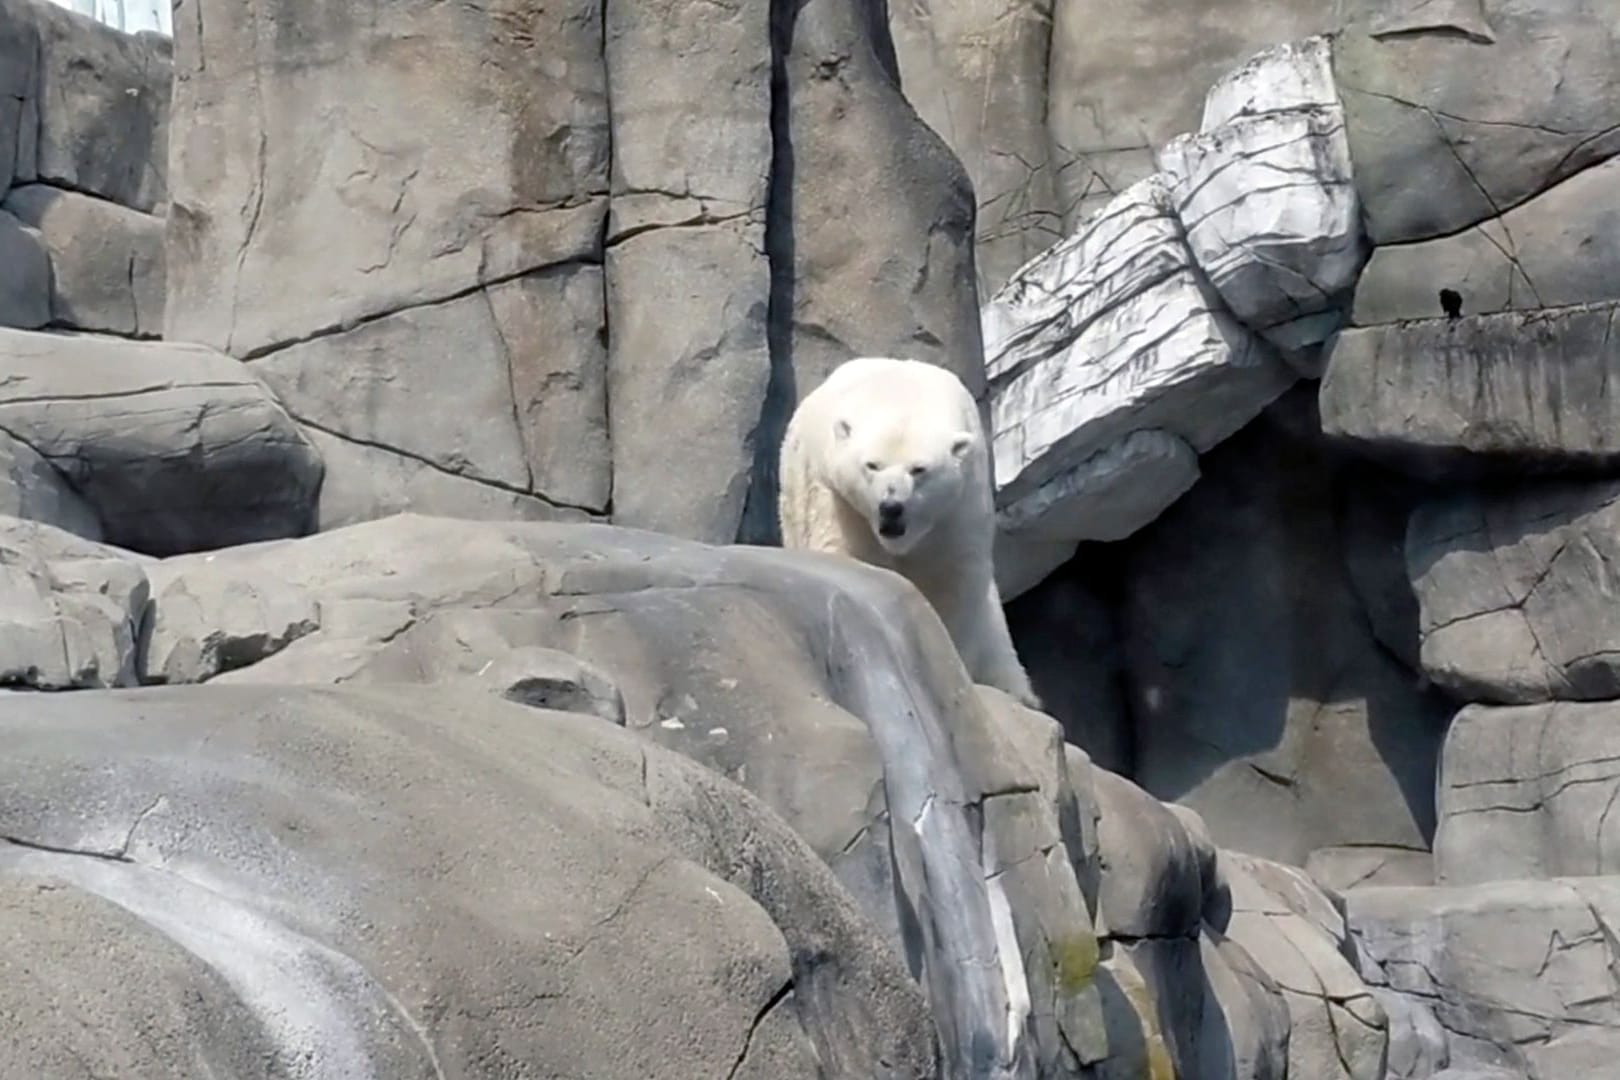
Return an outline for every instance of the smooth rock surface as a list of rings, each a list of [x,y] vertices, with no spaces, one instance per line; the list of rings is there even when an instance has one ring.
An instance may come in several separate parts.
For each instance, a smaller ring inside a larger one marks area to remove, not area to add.
[[[943,627],[917,591],[897,577],[844,560],[756,548],[716,549],[650,533],[603,526],[482,522],[406,515],[295,540],[167,559],[153,567],[155,602],[146,661],[150,671],[207,672],[212,657],[247,662],[216,665],[220,682],[278,687],[471,675],[521,660],[533,648],[563,650],[600,671],[622,693],[626,726],[754,790],[813,846],[928,986],[950,1060],[972,1061],[972,1046],[989,1046],[1016,1070],[1052,1050],[1038,1035],[1020,945],[1034,938],[1006,925],[983,861],[988,835],[978,808],[986,793],[1039,787],[1018,755],[996,748],[993,714],[972,688]]]
[[[1620,299],[1620,158],[1611,158],[1546,190],[1514,208],[1449,237],[1378,247],[1357,283],[1352,317],[1358,326],[1434,317],[1440,313],[1438,290],[1447,287],[1460,293],[1465,314],[1486,314],[1511,310],[1532,310]]]
[[[48,524],[93,541],[102,540],[100,520],[96,512],[72,487],[63,473],[27,444],[0,431],[0,515]]]
[[[1565,482],[1513,489],[1499,495],[1463,495],[1424,504],[1412,517],[1406,543],[1407,568],[1420,606],[1421,655],[1425,673],[1460,700],[1505,703],[1620,698],[1620,617],[1610,599],[1620,586],[1612,561],[1620,557],[1620,484]]]
[[[1580,0],[1557,3],[1484,3],[1479,0],[1351,0],[1341,5],[1342,31],[1333,50],[1336,81],[1345,105],[1352,156],[1370,237],[1380,245],[1447,235],[1494,217],[1620,150],[1620,76],[1612,62],[1620,32],[1607,5]]]
[[[1135,780],[1157,798],[1181,802],[1201,813],[1218,845],[1299,866],[1315,848],[1350,844],[1426,848],[1432,833],[1435,759],[1451,707],[1377,642],[1348,572],[1339,523],[1340,491],[1356,474],[1343,474],[1314,431],[1311,388],[1305,385],[1270,407],[1257,422],[1202,458],[1203,478],[1190,493],[1130,542],[1121,586],[1126,681],[1135,748]]]
[[[37,232],[49,256],[51,323],[60,326],[127,336],[156,337],[162,331],[165,283],[163,219],[103,200],[39,184],[16,188],[5,198],[4,208]]]
[[[51,260],[45,245],[36,231],[27,227],[12,214],[0,209],[0,326],[24,329],[35,329],[45,326],[51,319]]]
[[[1489,1077],[1496,1070],[1533,1078],[1604,1076],[1611,1068],[1620,1039],[1620,1006],[1613,973],[1617,961],[1615,927],[1620,919],[1620,877],[1587,877],[1542,882],[1514,881],[1460,888],[1363,888],[1345,894],[1347,925],[1361,961],[1361,975],[1391,997],[1421,1010],[1433,1021],[1422,1028],[1425,1059],[1465,1077]]]
[[[920,992],[807,846],[747,793],[676,755],[648,746],[597,719],[550,713],[442,690],[352,691],[185,687],[11,700],[0,719],[9,750],[0,819],[0,879],[13,889],[56,879],[119,906],[143,928],[183,948],[201,968],[178,977],[204,1004],[228,983],[228,1003],[248,1015],[247,1037],[267,1044],[271,1069],[416,1077],[523,1069],[605,1077],[784,1076],[915,1077],[935,1075],[931,1029]],[[165,953],[154,951],[104,979],[139,977]],[[115,1018],[148,1004],[127,998]]]
[[[149,585],[142,566],[127,553],[96,544],[48,525],[0,516],[0,693],[11,687],[52,690],[136,685],[138,674],[137,643],[149,595]]]
[[[1469,706],[1460,711],[1450,727],[1443,752],[1438,799],[1439,825],[1435,838],[1435,873],[1439,884],[1468,885],[1491,881],[1606,875],[1620,870],[1620,822],[1610,823],[1620,793],[1620,705],[1607,701],[1506,707]]]
[[[323,469],[319,456],[264,385],[234,360],[201,346],[124,340],[83,334],[49,334],[0,329],[0,431],[28,445],[58,469],[98,514],[108,543],[159,555],[306,533],[311,528]]]
[[[1332,342],[1320,396],[1323,430],[1360,450],[1421,478],[1436,479],[1487,471],[1518,472],[1613,466],[1620,458],[1620,399],[1606,391],[1620,361],[1619,306],[1610,304],[1421,321],[1344,330]]]

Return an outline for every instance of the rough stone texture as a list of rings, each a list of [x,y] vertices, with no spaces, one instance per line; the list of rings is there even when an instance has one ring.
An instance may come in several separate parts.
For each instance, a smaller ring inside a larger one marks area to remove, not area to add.
[[[37,180],[93,195],[147,214],[159,210],[168,198],[167,159],[173,48],[169,38],[154,34],[129,35],[53,4],[29,0],[9,0],[7,16],[20,24],[14,33],[35,45],[34,79],[23,82],[25,99],[19,103],[20,126],[33,119],[37,128],[31,147],[27,138],[19,139],[13,175],[18,182]]]
[[[1099,879],[1098,908],[1099,929],[1112,939],[1195,938],[1200,930],[1205,894],[1215,855],[1207,837],[1188,829],[1182,817],[1128,780],[1102,769],[1093,769],[1092,786],[1098,810]]]
[[[37,90],[39,44],[32,18],[24,17],[31,10],[18,3],[12,3],[12,14],[0,22],[0,191],[7,189],[16,181],[31,180],[34,174],[35,142],[39,127]]]
[[[50,321],[55,325],[127,336],[156,337],[162,331],[165,281],[163,220],[103,200],[37,183],[14,189],[5,199],[4,208],[37,231],[50,259]]]
[[[0,210],[0,326],[32,330],[45,326],[51,319],[51,260],[44,244],[37,232],[27,227],[12,214]]]
[[[1620,361],[1619,306],[1590,305],[1531,312],[1516,312],[1346,329],[1333,340],[1320,395],[1324,431],[1419,477],[1438,479],[1481,471],[1535,471],[1615,465],[1620,459],[1620,398],[1606,391]]]
[[[1282,349],[1297,349],[1324,341],[1339,324],[1344,303],[1367,256],[1342,112],[1333,84],[1328,39],[1320,37],[1264,51],[1211,89],[1200,133],[1177,137],[1160,150],[1156,159],[1170,181],[1170,196],[1194,257],[1234,314]]]
[[[1407,572],[1406,539],[1412,512],[1435,493],[1395,473],[1364,463],[1345,463],[1342,467],[1343,482],[1339,487],[1338,525],[1351,584],[1366,614],[1375,638],[1411,671],[1421,671],[1420,612],[1416,595]]]
[[[94,541],[102,540],[100,520],[96,512],[71,486],[62,472],[27,444],[0,431],[0,515],[45,523]]]
[[[1348,118],[1350,144],[1369,234],[1380,245],[1452,234],[1499,215],[1556,183],[1620,151],[1620,76],[1612,60],[1620,43],[1620,29],[1603,0],[1572,0],[1556,3],[1483,3],[1479,0],[1350,0],[1342,5],[1342,30],[1334,49],[1335,73]]]
[[[185,687],[117,694],[48,695],[13,703],[2,720],[8,751],[0,810],[0,878],[13,890],[55,880],[114,904],[142,927],[128,946],[137,966],[102,974],[122,985],[173,958],[153,937],[183,948],[198,966],[175,976],[201,1009],[221,998],[269,1053],[271,1075],[368,1074],[410,1078],[521,1070],[613,1077],[935,1076],[930,1024],[919,991],[807,846],[752,797],[707,771],[600,722],[437,690],[352,691]],[[40,973],[55,996],[97,992],[69,982],[73,969]],[[124,996],[112,1016],[125,1024],[152,1003]],[[25,1060],[25,1075],[47,1075],[38,1059]],[[90,1062],[106,1070],[105,1039]]]
[[[1384,1080],[1388,1038],[1388,1019],[1346,954],[1347,933],[1339,910],[1301,870],[1231,852],[1221,852],[1217,865],[1231,905],[1223,930],[1230,939],[1243,947],[1278,986],[1289,1011],[1288,1076],[1325,1080]]]
[[[1304,866],[1306,873],[1324,889],[1340,892],[1363,885],[1424,886],[1434,884],[1433,856],[1429,851],[1389,846],[1367,845],[1348,845],[1315,849],[1306,860]]]
[[[1206,89],[1262,48],[1332,30],[1337,25],[1336,0],[1213,0],[1195,5],[1154,0],[1089,0],[1054,5],[1048,119],[1059,205],[1065,216],[1065,231],[1073,231],[1082,217],[1154,170],[1152,152],[1175,135],[1198,128]]]
[[[1542,882],[1514,881],[1460,888],[1361,888],[1345,895],[1347,925],[1360,958],[1362,975],[1379,989],[1394,1026],[1398,1015],[1406,1031],[1392,1031],[1391,1072],[1398,1076],[1431,1077],[1449,1065],[1453,1076],[1494,1080],[1496,1070],[1533,1080],[1608,1075],[1620,1044],[1620,1008],[1613,973],[1617,961],[1615,927],[1620,924],[1620,877],[1591,877]]]
[[[1296,378],[1271,351],[1230,316],[1212,288],[1192,264],[1161,177],[1134,186],[1086,228],[1025,268],[986,305],[984,317],[998,504],[1010,522],[1051,540],[1066,525],[1065,539],[1117,539],[1128,528],[1138,527],[1187,489],[1193,462],[1166,439],[1171,436],[1201,453],[1239,429]],[[1132,502],[1090,529],[1082,516],[1088,489],[1118,487],[1125,481],[1112,475],[1131,461],[1148,462]],[[1142,431],[1160,431],[1151,444],[1122,445],[1127,438]]]
[[[1007,605],[1007,618],[1016,649],[1047,712],[1061,723],[1066,741],[1085,751],[1097,766],[1128,777],[1132,772],[1131,728],[1124,694],[1123,669],[1117,618],[1117,599],[1107,587],[1117,573],[1117,558],[1101,545],[1085,545],[1069,563],[1028,593]]]
[[[1336,511],[1344,478],[1315,435],[1309,386],[1273,405],[1257,423],[1202,458],[1203,478],[1195,489],[1131,542],[1122,584],[1128,695],[1136,750],[1134,779],[1158,798],[1182,802],[1200,812],[1220,845],[1298,865],[1316,848],[1349,844],[1425,848],[1433,827],[1434,764],[1450,707],[1376,642],[1347,571]]]
[[[249,363],[302,425],[384,455],[409,459],[453,482],[467,479],[524,502],[551,504],[554,516],[604,512],[608,502],[610,475],[602,346],[596,335],[565,332],[601,315],[601,270],[595,267],[565,267],[504,282],[464,297],[410,308],[372,320],[348,334],[313,338]],[[347,481],[353,494],[340,500],[323,500],[323,529],[376,517],[388,487],[360,478]],[[456,365],[421,362],[428,356],[456,355]],[[565,333],[551,335],[560,312]],[[456,403],[423,409],[418,402]]]
[[[1467,885],[1490,881],[1614,874],[1620,867],[1620,841],[1609,821],[1620,793],[1620,703],[1560,703],[1515,707],[1468,706],[1458,714],[1448,733],[1443,753],[1438,802],[1440,822],[1435,839],[1435,873],[1439,884]]]
[[[1620,697],[1620,619],[1610,599],[1620,586],[1612,561],[1620,558],[1620,484],[1567,482],[1515,489],[1498,495],[1468,494],[1425,504],[1411,517],[1406,550],[1408,569],[1420,606],[1421,652],[1424,670],[1435,682],[1463,700],[1519,704],[1557,699],[1590,700]]]
[[[765,220],[772,169],[770,4],[761,2],[703,5],[666,0],[648,4],[607,3],[605,31],[613,151],[606,273],[615,522],[718,543],[736,539],[756,452],[754,440],[772,368],[766,333],[772,271],[766,253]],[[671,483],[671,462],[680,462],[681,483]]]
[[[903,89],[925,122],[943,138],[968,171],[978,201],[975,250],[980,296],[990,296],[1021,266],[1064,235],[1064,221],[1058,207],[1047,129],[1047,68],[1051,45],[1054,0],[916,0],[889,5],[889,18]]]
[[[322,471],[321,459],[266,388],[234,360],[199,346],[140,342],[78,334],[46,334],[0,329],[0,430],[47,459],[98,513],[107,542],[158,555],[299,534],[311,528]]]
[[[137,677],[137,638],[148,601],[149,585],[142,566],[123,552],[96,544],[48,525],[0,516],[0,693],[13,686],[47,690],[135,685]]]
[[[251,1009],[233,991],[225,975],[121,905],[51,874],[0,877],[0,1015],[7,1017],[8,1037],[0,1047],[0,1073],[19,1076],[261,1076],[274,1080],[289,1080],[298,1074],[263,1034]],[[131,979],[139,979],[140,995],[130,994]],[[8,842],[1,849],[8,855],[18,849]]]
[[[1450,288],[1461,294],[1464,313],[1479,314],[1593,303],[1620,298],[1620,157],[1579,173],[1506,212],[1456,234],[1427,241],[1383,246],[1376,250],[1356,286],[1353,321],[1365,325],[1434,317],[1439,311],[1438,289]]]
[[[741,782],[766,800],[819,853],[928,986],[949,1059],[961,1062],[982,1051],[1021,1069],[1052,1051],[1034,1014],[1022,946],[1036,947],[1024,915],[1006,926],[1005,884],[985,861],[985,795],[1039,787],[1019,755],[996,748],[993,716],[971,687],[943,627],[918,593],[894,576],[843,560],[755,548],[714,549],[653,534],[601,526],[500,523],[406,516],[288,541],[165,560],[153,568],[156,596],[147,661],[149,671],[207,672],[199,657],[247,661],[219,666],[218,682],[283,686],[477,675],[467,655],[502,666],[537,648],[564,650],[601,671],[622,693],[627,727]],[[1048,883],[1030,910],[1061,904],[1060,884]]]

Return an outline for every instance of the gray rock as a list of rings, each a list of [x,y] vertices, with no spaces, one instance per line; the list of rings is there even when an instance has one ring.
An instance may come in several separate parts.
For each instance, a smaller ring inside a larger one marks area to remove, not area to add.
[[[10,17],[34,24],[38,50],[33,102],[23,102],[23,114],[37,116],[37,140],[31,150],[19,149],[15,174],[18,181],[39,180],[93,195],[145,213],[158,212],[168,198],[168,123],[170,114],[173,46],[168,38],[154,34],[130,35],[54,4],[23,0],[7,4]]]
[[[990,296],[1021,266],[1064,235],[1064,222],[1058,207],[1047,125],[1047,81],[1053,11],[1053,0],[1013,4],[1003,0],[922,0],[889,6],[889,22],[904,93],[930,128],[939,133],[968,171],[978,203],[975,251],[980,295]]]
[[[1620,833],[1610,833],[1612,808],[1620,796],[1620,706],[1613,701],[1505,707],[1470,706],[1460,711],[1450,728],[1443,753],[1438,802],[1440,820],[1434,847],[1436,879],[1442,885],[1468,885],[1491,881],[1613,874],[1620,868]]]
[[[600,4],[588,0],[562,7],[521,0],[501,18],[467,19],[458,7],[398,3],[378,10],[376,18],[332,14],[314,0],[280,3],[200,0],[190,16],[176,19],[176,67],[165,337],[205,343],[240,358],[420,305],[435,304],[547,267],[600,260],[606,203],[609,132]],[[444,350],[488,345],[462,336],[451,343],[430,340],[393,358],[395,368],[456,373]],[[309,101],[326,101],[331,107],[312,120]],[[318,160],[306,158],[309,146],[323,147]],[[282,30],[265,37],[266,19]],[[468,415],[471,405],[443,410]]]
[[[1135,752],[1133,778],[1152,795],[1196,808],[1221,846],[1298,865],[1316,848],[1354,844],[1426,849],[1433,828],[1434,764],[1451,707],[1378,643],[1348,573],[1338,511],[1346,476],[1312,429],[1308,385],[1278,402],[1256,423],[1202,458],[1203,478],[1189,494],[1130,542],[1122,576],[1122,627]]]
[[[56,467],[98,514],[108,543],[161,555],[298,534],[310,529],[323,469],[318,455],[266,388],[237,362],[201,346],[140,342],[78,334],[46,334],[0,329],[0,430],[23,442]]]
[[[606,259],[614,521],[717,543],[736,539],[756,454],[754,439],[772,369],[766,334],[772,270],[766,254],[765,214],[772,169],[770,4],[697,6],[665,0],[653,4],[606,5],[606,56],[613,141],[612,196]],[[674,462],[682,482],[671,483]]]
[[[541,648],[566,651],[618,686],[628,728],[741,782],[768,802],[821,856],[930,989],[948,1059],[968,1062],[979,1047],[1007,1062],[1032,1062],[1049,1053],[1038,1018],[1021,1006],[1031,975],[1015,979],[1028,933],[1006,937],[984,868],[984,793],[1020,787],[990,785],[985,768],[1022,778],[1028,770],[1012,751],[973,756],[969,747],[997,747],[992,713],[971,687],[947,635],[915,589],[889,574],[848,561],[761,548],[716,549],[646,532],[590,525],[522,524],[405,516],[287,541],[164,560],[153,572],[164,581],[151,618],[151,665],[179,652],[165,643],[201,642],[222,626],[238,641],[282,643],[310,599],[320,623],[262,660],[215,676],[218,681],[285,686],[468,676]]]
[[[0,1074],[22,1076],[73,1076],[256,1075],[272,1080],[291,1080],[299,1074],[292,1059],[279,1055],[249,1006],[237,996],[224,974],[119,904],[51,875],[0,876],[0,987],[0,1012],[8,1017],[9,1036],[0,1047]],[[129,993],[129,980],[140,980],[138,1000]],[[13,845],[0,843],[0,850],[15,851]]]
[[[1399,475],[1367,463],[1346,464],[1340,489],[1339,532],[1351,585],[1367,615],[1376,640],[1412,671],[1421,671],[1418,600],[1407,572],[1405,545],[1408,526],[1413,510],[1433,493]]]
[[[1088,544],[1071,563],[1007,606],[1008,623],[1019,655],[1046,710],[1061,723],[1066,741],[1085,751],[1098,767],[1126,776],[1131,775],[1131,728],[1124,695],[1123,664],[1115,609],[1103,587],[1115,569],[1106,548]]]
[[[1154,171],[1153,151],[1174,136],[1198,128],[1206,89],[1261,49],[1337,28],[1335,0],[1296,0],[1258,6],[1248,0],[1211,0],[1194,8],[1152,0],[1127,0],[1108,8],[1106,19],[1087,6],[1059,3],[1054,5],[1048,114],[1053,169],[1066,233],[1111,197]]]
[[[1620,361],[1620,333],[1614,333],[1619,306],[1599,305],[1402,323],[1344,330],[1333,341],[1320,393],[1323,430],[1360,450],[1422,478],[1452,478],[1480,471],[1519,471],[1614,465],[1620,458],[1620,409],[1607,388]]]
[[[54,526],[92,541],[103,539],[99,515],[71,486],[62,472],[27,444],[0,431],[0,515],[34,521]]]
[[[0,211],[0,326],[34,330],[47,324],[51,317],[51,264],[50,257],[38,233],[27,227],[10,213]]]
[[[1613,159],[1578,173],[1512,209],[1451,236],[1420,242],[1386,245],[1376,250],[1356,286],[1353,321],[1365,325],[1434,317],[1440,313],[1438,289],[1450,288],[1462,295],[1463,311],[1469,314],[1552,308],[1620,299],[1620,159]]]
[[[45,690],[136,685],[137,678],[137,639],[147,607],[149,588],[142,566],[124,552],[97,544],[44,524],[0,516],[0,688],[19,686]]]
[[[767,245],[777,279],[774,301],[780,302],[772,347],[776,381],[768,422],[785,425],[794,403],[814,388],[841,362],[858,355],[898,355],[939,364],[954,371],[978,398],[984,391],[974,252],[975,201],[969,177],[946,143],[920,119],[899,88],[893,44],[876,11],[858,0],[807,0],[775,29],[780,51],[776,159]],[[750,501],[776,496],[757,487]],[[775,454],[769,438],[760,452]]]
[[[1450,234],[1492,218],[1620,150],[1620,80],[1611,61],[1620,33],[1601,4],[1484,4],[1476,0],[1352,0],[1342,6],[1342,30],[1334,49],[1335,73],[1348,116],[1350,144],[1369,233],[1379,245]]]
[[[1128,780],[1102,769],[1094,769],[1092,780],[1099,813],[1099,930],[1108,936],[1128,939],[1169,938],[1196,939],[1201,926],[1207,876],[1215,855],[1206,838],[1188,830],[1180,817]]]
[[[205,1009],[224,982],[230,1006],[288,1075],[358,1073],[416,1078],[516,1067],[606,1077],[782,1076],[917,1077],[936,1075],[931,1026],[919,990],[806,845],[744,790],[604,723],[437,690],[291,691],[287,688],[181,687],[117,694],[52,695],[26,699],[5,713],[5,794],[0,800],[0,878],[15,889],[54,878],[111,903],[208,969],[176,976]],[[166,953],[99,977],[126,986]],[[151,1006],[125,997],[119,1017]]]
[[[1516,489],[1500,495],[1469,494],[1424,505],[1412,517],[1406,547],[1408,570],[1419,602],[1423,665],[1430,678],[1463,700],[1523,703],[1560,699],[1587,700],[1620,697],[1620,620],[1607,599],[1620,584],[1610,560],[1620,556],[1620,483],[1566,483]]]
[[[35,144],[39,126],[38,101],[37,97],[39,44],[33,20],[26,15],[30,10],[19,1],[7,5],[12,14],[0,22],[0,193],[11,186],[13,182],[31,180],[34,174]]]
[[[1220,852],[1218,868],[1229,892],[1231,911],[1223,933],[1243,947],[1279,989],[1289,1011],[1287,1076],[1326,1080],[1385,1080],[1389,1020],[1345,953],[1347,936],[1343,920],[1332,902],[1301,870],[1231,852]]]
[[[1347,924],[1368,981],[1432,1014],[1444,1046],[1428,1050],[1428,1060],[1466,1077],[1491,1077],[1494,1070],[1536,1078],[1605,1076],[1611,1070],[1620,1038],[1620,1006],[1614,986],[1616,926],[1620,916],[1620,877],[1597,877],[1496,883],[1463,888],[1364,888],[1345,895]]]
[[[597,333],[601,325],[601,270],[578,265],[521,277],[449,301],[413,307],[369,321],[347,333],[323,336],[276,351],[250,364],[300,423],[362,448],[351,455],[336,455],[332,471],[340,495],[323,501],[323,528],[369,519],[396,508],[388,496],[411,481],[367,476],[378,455],[413,460],[460,489],[462,480],[493,488],[484,498],[506,504],[537,501],[553,508],[549,516],[581,517],[605,512],[611,488],[604,351]],[[439,362],[447,354],[458,357],[455,365]],[[438,492],[417,484],[417,495]]]
[[[1411,886],[1430,885],[1434,883],[1433,857],[1430,851],[1399,847],[1347,845],[1319,848],[1311,852],[1304,864],[1305,872],[1323,888],[1338,892],[1361,886]]]
[[[38,184],[15,189],[6,198],[4,208],[37,231],[50,257],[50,319],[56,325],[128,336],[155,337],[162,331],[164,299],[164,226],[161,218],[131,210],[105,200]]]
[[[609,401],[613,452],[613,521],[717,544],[737,539],[757,452],[755,439],[772,371],[766,336],[770,270],[763,250],[763,221],[746,219],[722,225],[658,229],[630,237],[609,248],[607,262],[611,356]]]

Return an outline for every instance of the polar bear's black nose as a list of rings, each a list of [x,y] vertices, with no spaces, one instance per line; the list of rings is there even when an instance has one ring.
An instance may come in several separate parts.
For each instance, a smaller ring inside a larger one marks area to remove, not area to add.
[[[905,526],[903,518],[905,508],[902,502],[892,499],[883,499],[878,506],[879,528],[880,534],[887,537],[897,537],[903,535],[905,531]]]

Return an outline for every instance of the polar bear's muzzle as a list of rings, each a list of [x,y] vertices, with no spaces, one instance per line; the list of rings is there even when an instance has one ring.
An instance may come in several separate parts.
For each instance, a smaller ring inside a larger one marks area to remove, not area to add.
[[[899,500],[885,499],[878,504],[878,523],[877,530],[880,536],[889,539],[897,539],[903,537],[906,531],[905,506]]]

